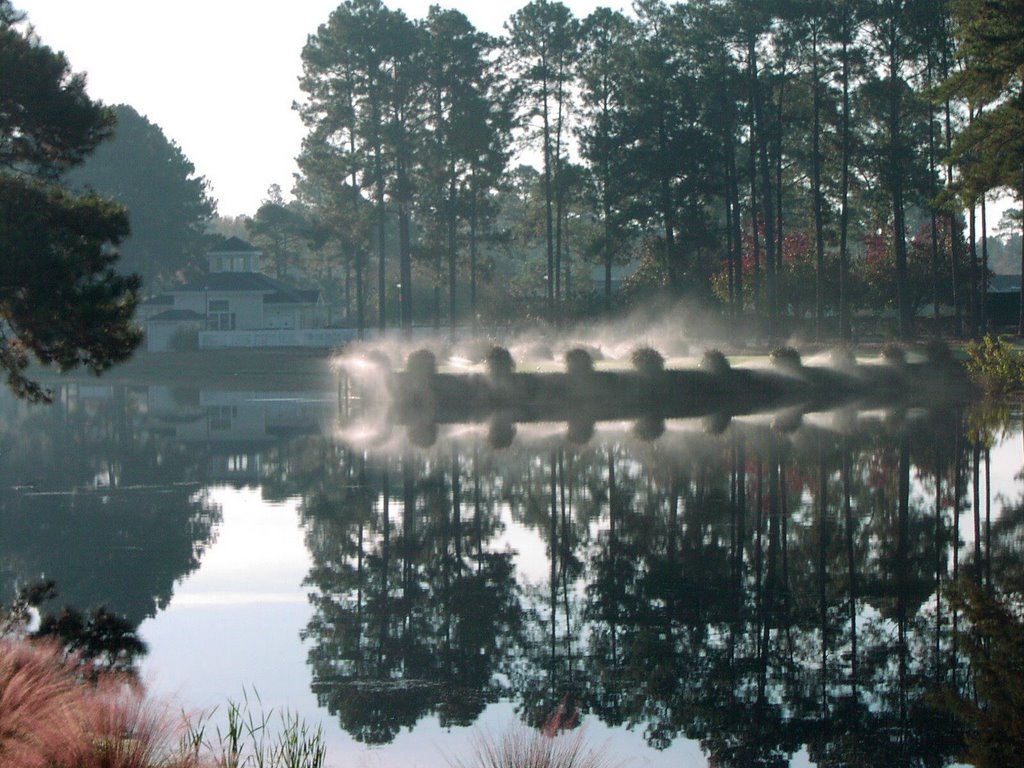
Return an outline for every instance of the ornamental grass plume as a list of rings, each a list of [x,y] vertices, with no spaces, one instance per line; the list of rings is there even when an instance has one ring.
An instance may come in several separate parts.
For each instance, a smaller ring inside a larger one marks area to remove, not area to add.
[[[81,724],[76,716],[81,700],[81,692],[72,677],[66,673],[63,663],[63,650],[54,644],[31,644],[21,640],[5,640],[0,645],[0,765],[33,768],[52,765],[58,756],[70,753],[82,737]]]
[[[167,708],[158,706],[146,698],[139,685],[125,676],[105,672],[92,679],[57,643],[5,640],[0,643],[0,766],[23,768],[199,768],[199,759],[180,750],[181,722]]]
[[[86,689],[85,704],[80,713],[82,729],[87,738],[77,742],[75,750],[57,765],[78,768],[200,768],[199,756],[181,749],[183,722],[180,714],[145,696],[137,682],[118,675],[103,675],[95,685]]]
[[[533,729],[517,721],[499,737],[482,731],[474,741],[472,755],[466,760],[460,759],[450,760],[451,768],[620,768],[622,762],[613,758],[607,750],[588,744],[585,727],[578,727],[579,712],[566,697],[540,728]]]
[[[500,736],[484,733],[474,740],[472,755],[467,759],[457,759],[451,762],[452,768],[615,768],[618,764],[603,750],[587,744],[585,729],[553,735],[543,730],[532,729],[521,723],[517,723]]]

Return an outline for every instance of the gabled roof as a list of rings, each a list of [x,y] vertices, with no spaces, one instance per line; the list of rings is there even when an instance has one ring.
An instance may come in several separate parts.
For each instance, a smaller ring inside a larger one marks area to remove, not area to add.
[[[168,310],[152,316],[147,320],[151,322],[156,321],[165,321],[174,322],[192,320],[202,321],[204,316],[191,310],[185,310],[179,309],[177,310]]]
[[[277,303],[316,303],[320,294],[318,289],[299,289],[263,274],[252,272],[213,272],[205,275],[187,284],[168,289],[172,293],[216,291],[214,292],[264,293],[264,302]]]
[[[225,241],[221,246],[209,252],[211,254],[240,253],[259,253],[259,250],[255,248],[249,243],[241,239],[236,236],[232,236]]]

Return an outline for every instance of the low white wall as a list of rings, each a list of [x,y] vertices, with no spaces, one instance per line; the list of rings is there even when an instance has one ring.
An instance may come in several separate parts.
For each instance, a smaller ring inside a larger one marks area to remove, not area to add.
[[[199,348],[204,349],[229,348],[295,347],[316,348],[328,348],[340,346],[354,340],[357,334],[354,329],[305,329],[301,330],[247,330],[225,331],[199,331]]]

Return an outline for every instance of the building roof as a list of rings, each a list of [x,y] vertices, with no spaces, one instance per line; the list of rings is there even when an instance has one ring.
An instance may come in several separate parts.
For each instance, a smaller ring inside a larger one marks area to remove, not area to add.
[[[214,291],[218,292],[263,293],[265,303],[316,303],[320,295],[320,291],[315,289],[299,289],[263,274],[252,272],[213,272],[205,275],[187,284],[168,289],[172,293]]]
[[[320,291],[313,289],[293,289],[289,292],[284,292],[280,291],[270,294],[264,295],[264,303],[268,304],[303,303],[316,304],[320,295]]]
[[[989,276],[988,289],[988,293],[1014,293],[1019,292],[1021,284],[1021,275],[1016,275],[993,274]]]
[[[176,309],[178,310],[168,310],[152,316],[148,318],[149,322],[157,321],[178,322],[191,320],[202,321],[204,316],[191,310]]]
[[[235,236],[231,236],[221,246],[209,252],[211,254],[225,254],[230,253],[234,254],[241,253],[261,253],[258,249],[254,248],[251,244]]]

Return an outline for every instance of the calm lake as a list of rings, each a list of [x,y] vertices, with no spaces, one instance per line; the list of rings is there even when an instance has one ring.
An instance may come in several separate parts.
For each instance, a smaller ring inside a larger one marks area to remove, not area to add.
[[[67,385],[51,406],[30,407],[6,398],[0,408],[0,601],[7,603],[18,587],[43,576],[57,581],[61,601],[82,608],[104,605],[127,616],[150,646],[141,671],[151,689],[192,711],[259,696],[263,710],[287,708],[324,727],[331,766],[435,767],[468,755],[480,732],[501,733],[517,720],[540,725],[556,712],[578,712],[588,742],[633,766],[778,765],[942,765],[955,759],[955,730],[927,696],[939,685],[970,685],[960,617],[943,590],[960,575],[988,584],[1021,570],[1024,541],[1024,437],[1019,413],[959,409],[766,414],[740,418],[668,421],[654,430],[611,421],[569,441],[565,423],[520,424],[498,442],[484,425],[441,426],[431,447],[412,445],[398,426],[386,434],[360,435],[339,406],[338,392],[250,392],[94,385]]]

